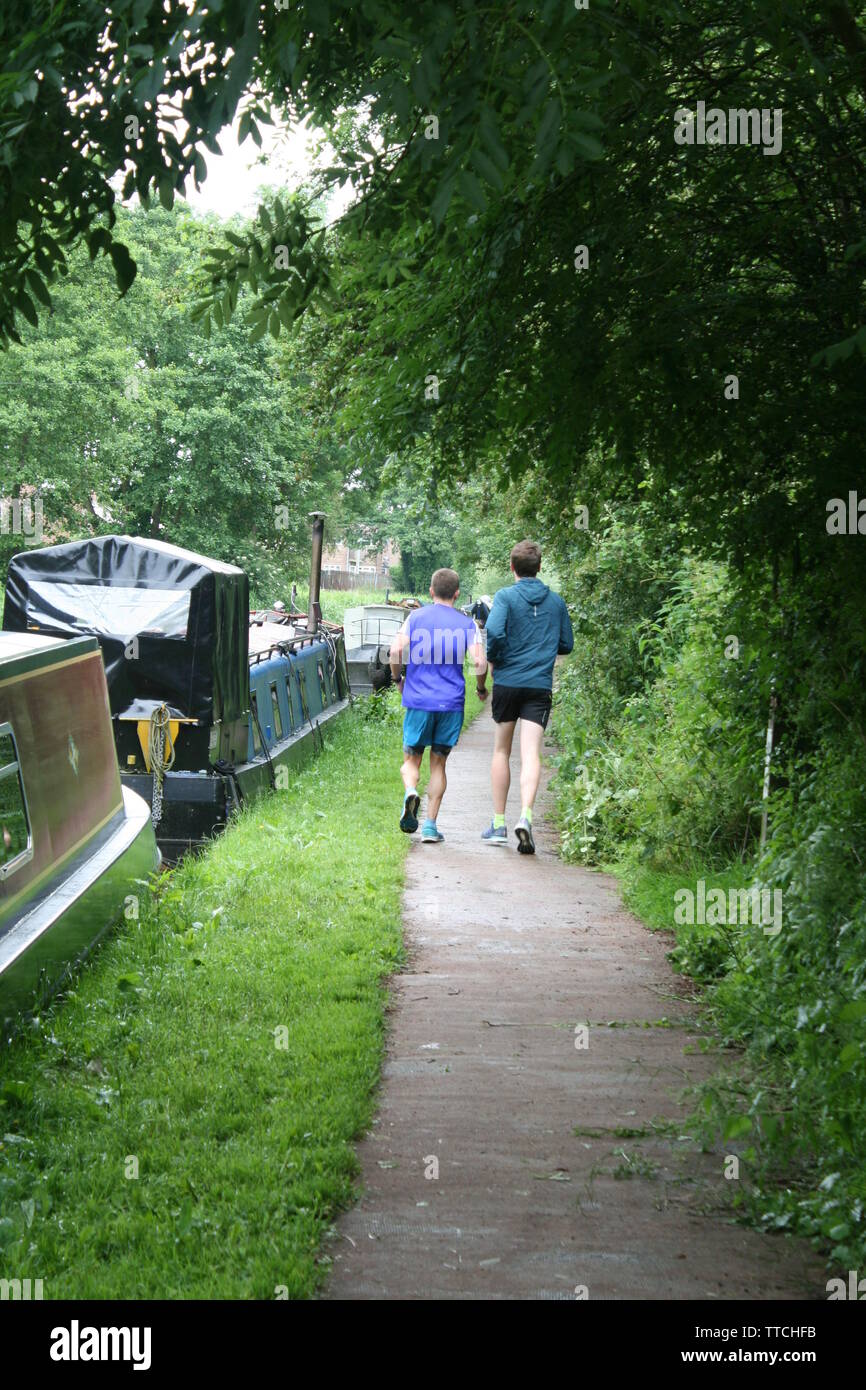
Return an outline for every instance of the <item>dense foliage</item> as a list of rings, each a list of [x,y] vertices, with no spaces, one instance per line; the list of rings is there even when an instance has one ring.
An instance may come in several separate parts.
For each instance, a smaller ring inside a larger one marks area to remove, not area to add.
[[[708,1131],[734,1143],[746,1160],[735,1200],[765,1225],[801,1231],[826,1243],[836,1261],[853,1268],[864,1261],[866,1189],[861,1147],[866,1117],[866,1053],[862,1036],[866,1011],[866,757],[862,689],[864,654],[861,605],[837,602],[848,551],[838,550],[806,606],[790,593],[744,589],[724,566],[673,552],[644,510],[609,521],[576,562],[568,585],[579,632],[575,653],[560,682],[558,791],[564,852],[587,863],[617,861],[635,906],[652,924],[676,931],[675,964],[708,986],[708,997],[722,1038],[745,1046],[744,1065],[707,1086],[701,1113]],[[699,880],[727,891],[752,885],[781,894],[779,931],[754,921],[676,922],[677,893],[696,890]],[[771,688],[775,691],[777,724],[766,848],[759,846],[765,736]]]
[[[253,345],[240,324],[208,342],[189,322],[189,285],[213,228],[181,210],[121,213],[116,224],[136,256],[140,273],[127,296],[119,298],[106,262],[91,267],[84,252],[72,255],[68,274],[55,290],[53,307],[37,328],[25,328],[23,345],[0,357],[0,475],[3,493],[33,510],[40,504],[45,544],[105,530],[155,536],[243,565],[263,597],[290,572],[302,579],[309,566],[309,510],[322,507],[338,514],[342,468],[339,449],[326,437],[315,436],[304,405],[310,377],[297,356],[278,355],[269,341]],[[8,528],[0,540],[0,559],[39,540]]]

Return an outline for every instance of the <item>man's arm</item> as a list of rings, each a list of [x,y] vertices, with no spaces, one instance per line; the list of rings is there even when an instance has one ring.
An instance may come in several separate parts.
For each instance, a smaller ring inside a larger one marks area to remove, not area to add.
[[[485,631],[487,642],[487,655],[490,662],[498,661],[503,653],[507,634],[507,622],[508,606],[500,591],[495,597],[485,627]]]
[[[573,628],[571,622],[565,602],[560,598],[561,606],[561,613],[560,634],[558,651],[560,655],[568,654],[573,650],[574,642]]]
[[[476,624],[476,640],[469,649],[469,654],[473,660],[475,673],[477,694],[482,701],[486,699],[488,692],[486,682],[488,666],[485,649],[485,645],[480,632]]]
[[[405,621],[402,627],[393,640],[389,653],[389,661],[393,682],[399,686],[402,680],[403,672],[403,654],[410,641],[409,632],[410,615]]]

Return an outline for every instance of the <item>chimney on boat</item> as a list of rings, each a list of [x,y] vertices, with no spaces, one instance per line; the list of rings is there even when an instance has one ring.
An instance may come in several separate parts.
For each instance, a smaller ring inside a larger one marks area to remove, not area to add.
[[[325,512],[313,512],[309,514],[312,519],[312,553],[307,624],[308,632],[317,628],[322,618],[320,603],[321,576],[323,549],[323,541]]]

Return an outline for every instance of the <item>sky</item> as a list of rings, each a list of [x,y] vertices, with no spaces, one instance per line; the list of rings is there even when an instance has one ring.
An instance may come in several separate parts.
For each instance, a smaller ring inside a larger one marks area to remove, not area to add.
[[[233,126],[225,127],[217,137],[223,155],[217,156],[199,145],[200,151],[207,165],[207,177],[197,193],[192,177],[187,180],[185,196],[191,207],[198,212],[212,212],[224,219],[236,214],[253,215],[258,204],[258,191],[263,186],[271,185],[289,190],[307,177],[313,168],[312,148],[317,134],[303,127],[260,126],[263,142],[261,151],[249,136],[241,146],[237,140],[237,121]],[[329,220],[339,214],[347,204],[351,195],[351,188],[347,186],[332,197],[328,210]]]

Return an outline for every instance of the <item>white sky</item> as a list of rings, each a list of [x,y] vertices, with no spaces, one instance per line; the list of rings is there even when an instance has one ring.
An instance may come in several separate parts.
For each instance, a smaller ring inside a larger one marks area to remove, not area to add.
[[[263,140],[262,150],[258,148],[250,135],[241,146],[237,140],[237,122],[221,131],[217,139],[223,155],[217,156],[201,146],[198,147],[207,165],[207,177],[198,193],[191,177],[187,180],[185,196],[193,210],[214,213],[225,220],[236,214],[253,215],[258,205],[258,190],[269,185],[290,191],[308,177],[314,166],[312,148],[316,141],[316,133],[304,127],[259,126]],[[339,214],[351,199],[351,187],[347,185],[332,196],[328,211],[329,221]]]

